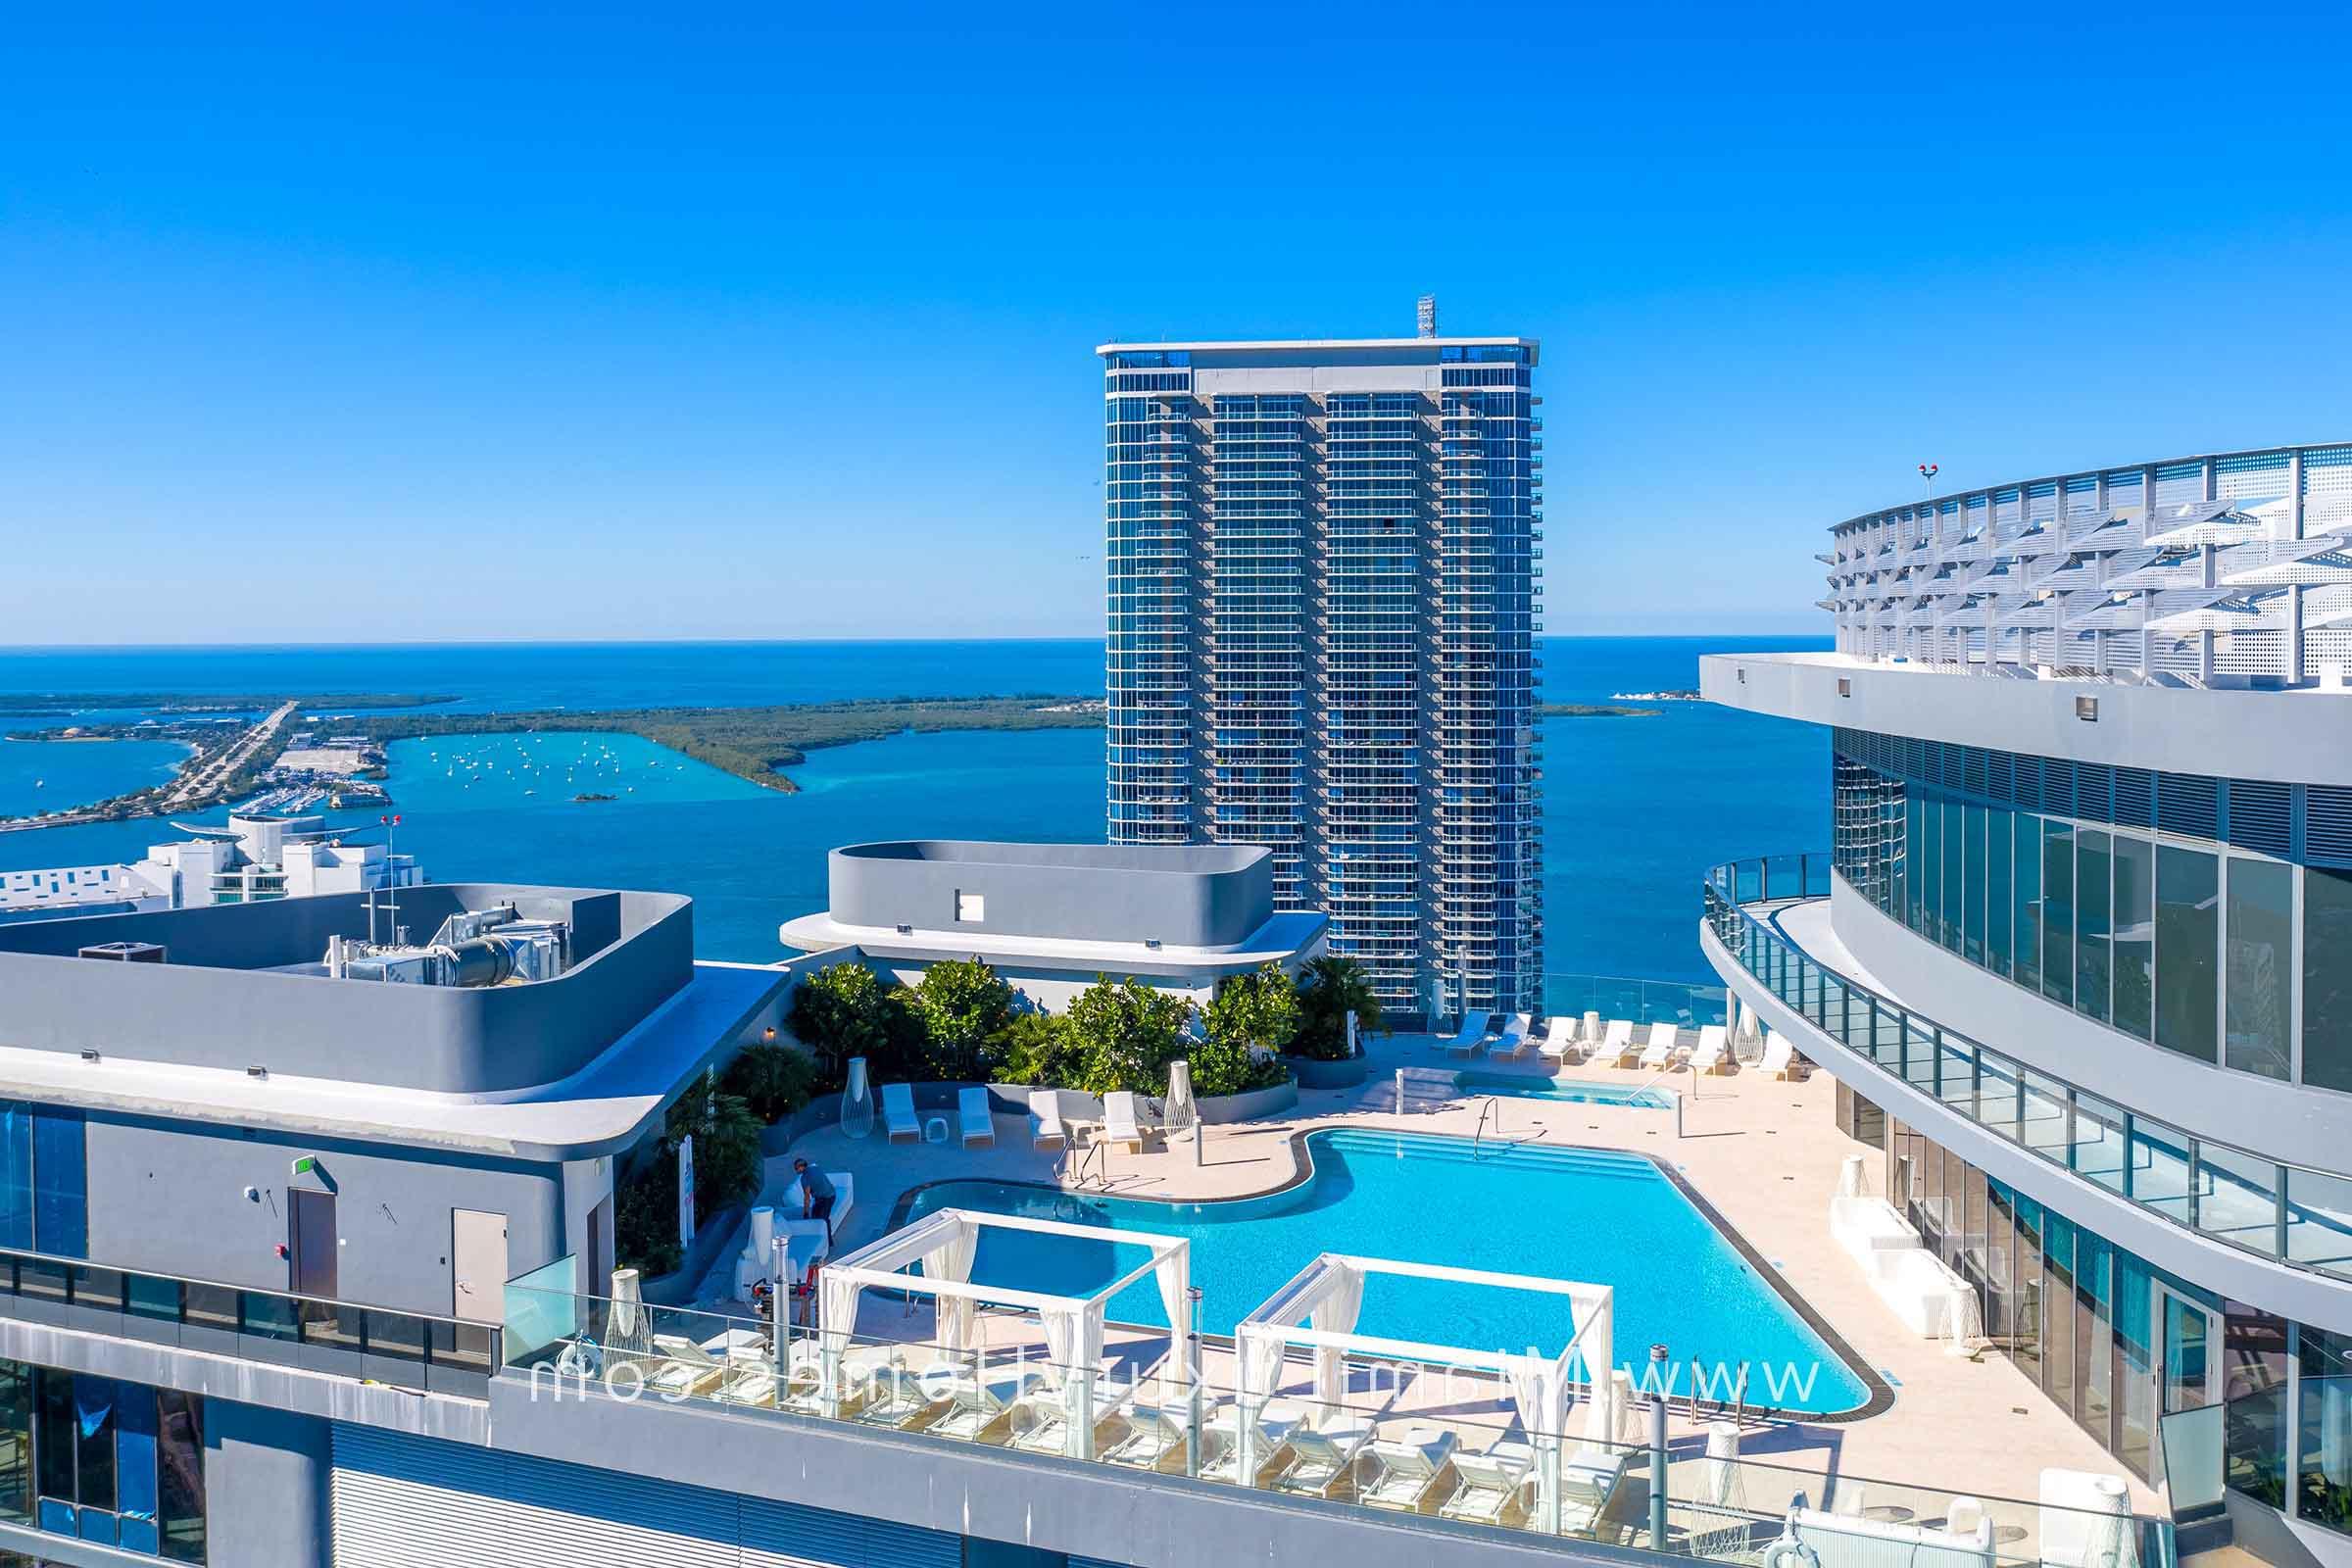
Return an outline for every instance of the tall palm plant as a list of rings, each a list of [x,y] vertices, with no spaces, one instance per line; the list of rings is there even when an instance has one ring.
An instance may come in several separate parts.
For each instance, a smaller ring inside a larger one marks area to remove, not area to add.
[[[1340,1060],[1349,1056],[1345,1016],[1353,1010],[1360,1032],[1379,1028],[1382,1008],[1362,965],[1351,957],[1325,955],[1303,966],[1297,982],[1301,1022],[1293,1049],[1298,1054],[1315,1059]]]

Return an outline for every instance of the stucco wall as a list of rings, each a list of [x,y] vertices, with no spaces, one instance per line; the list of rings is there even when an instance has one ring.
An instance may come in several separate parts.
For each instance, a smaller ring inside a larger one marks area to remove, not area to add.
[[[364,935],[367,926],[364,897],[340,895],[158,913],[35,922],[0,927],[0,1045],[241,1071],[258,1064],[277,1073],[460,1093],[514,1090],[556,1082],[581,1068],[692,977],[691,902],[671,896],[459,884],[413,890],[435,896],[417,915],[421,941],[444,912],[513,901],[526,913],[569,913],[592,956],[551,982],[484,989],[438,988],[265,972],[251,965],[320,961],[329,934]],[[160,941],[172,955],[162,965],[103,962],[71,956],[84,943],[117,940]]]
[[[510,1278],[569,1250],[561,1167],[388,1155],[382,1146],[302,1142],[289,1136],[94,1115],[87,1122],[89,1255],[116,1267],[188,1276],[258,1289],[288,1289],[290,1264],[275,1250],[288,1240],[288,1186],[331,1187],[337,1198],[339,1294],[343,1298],[391,1309],[449,1315],[453,1308],[451,1210],[462,1207],[507,1214]],[[291,1166],[304,1155],[317,1156],[319,1173],[296,1177]]]
[[[1247,941],[1273,913],[1272,859],[1264,851],[1211,846],[1156,851],[1090,845],[988,845],[941,840],[837,848],[828,858],[830,913],[843,924],[890,929],[904,923],[924,930],[965,930],[983,934],[1131,942],[1157,940],[1171,946],[1226,948]],[[981,896],[983,918],[958,921],[958,894]]]

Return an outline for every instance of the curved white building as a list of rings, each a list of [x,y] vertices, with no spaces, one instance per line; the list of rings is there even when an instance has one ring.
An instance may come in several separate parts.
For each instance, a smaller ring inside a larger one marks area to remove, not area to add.
[[[1743,1004],[1839,1080],[1843,1130],[1885,1151],[1882,1193],[1976,1292],[1987,1339],[2124,1463],[2182,1498],[2222,1491],[2240,1542],[2271,1560],[2352,1560],[2352,698],[2341,673],[2352,647],[2352,445],[2228,454],[2027,481],[1903,506],[1837,524],[1829,563],[1838,653],[1706,659],[1701,683],[1711,701],[1829,726],[1836,787],[1831,854],[1734,862],[1710,876],[1703,947]]]

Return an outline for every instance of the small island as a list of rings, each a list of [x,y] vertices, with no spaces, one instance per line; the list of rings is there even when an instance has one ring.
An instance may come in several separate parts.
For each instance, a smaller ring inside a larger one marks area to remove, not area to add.
[[[1699,691],[1689,689],[1668,689],[1648,692],[1619,693],[1612,694],[1612,700],[1622,702],[1697,702],[1705,700]]]
[[[1570,703],[1544,703],[1537,706],[1536,713],[1539,718],[1575,717],[1659,716],[1657,710],[1624,706]]]
[[[571,797],[572,803],[592,803],[612,802],[618,798],[613,794],[597,792],[582,792]]]
[[[745,708],[696,708],[453,713],[418,711],[356,715],[349,727],[377,745],[435,736],[586,731],[626,733],[676,752],[770,790],[796,794],[800,786],[781,770],[804,761],[810,750],[885,738],[894,734],[968,730],[1019,731],[1102,727],[1106,707],[1102,697],[1025,694],[962,698],[900,698]]]

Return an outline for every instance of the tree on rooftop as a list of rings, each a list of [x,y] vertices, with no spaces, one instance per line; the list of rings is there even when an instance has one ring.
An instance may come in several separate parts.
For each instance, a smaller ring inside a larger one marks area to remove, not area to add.
[[[935,1077],[950,1079],[984,1079],[1004,1051],[1003,1039],[1014,1015],[1015,992],[991,965],[976,956],[968,960],[953,960],[932,964],[913,989],[910,1001],[925,1026],[925,1058]]]
[[[1079,1089],[1098,1095],[1120,1091],[1153,1095],[1165,1093],[1168,1064],[1185,1054],[1185,1028],[1193,1009],[1185,998],[1131,980],[1115,984],[1105,976],[1070,1002],[1064,1015],[1080,1067]]]
[[[1348,1057],[1345,1014],[1354,1011],[1360,1033],[1375,1030],[1381,1025],[1381,1006],[1361,964],[1349,956],[1326,956],[1307,962],[1296,983],[1300,1014],[1296,1053],[1314,1059],[1339,1060]]]

